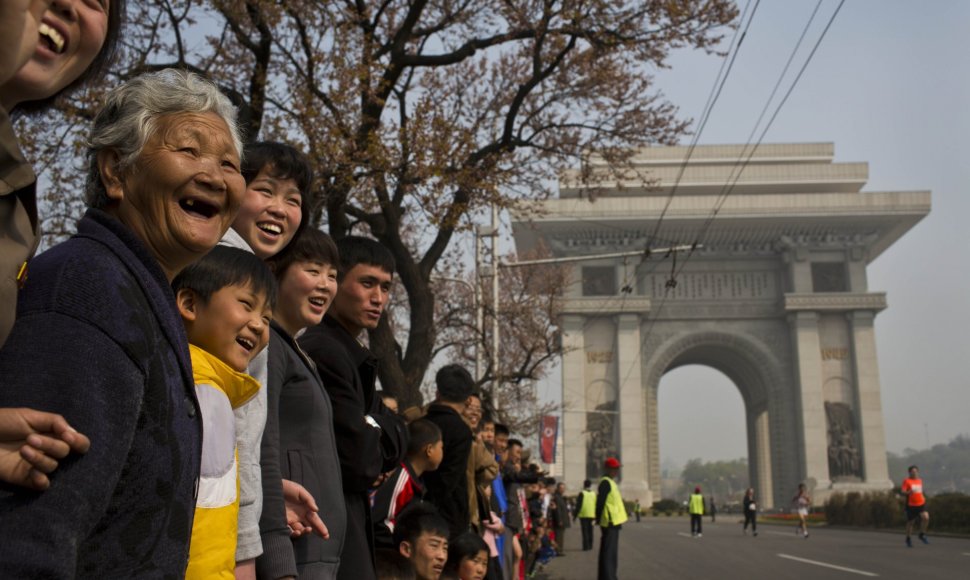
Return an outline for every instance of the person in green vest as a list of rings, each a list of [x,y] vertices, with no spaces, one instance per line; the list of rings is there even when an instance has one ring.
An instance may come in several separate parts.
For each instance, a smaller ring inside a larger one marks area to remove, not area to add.
[[[694,493],[689,496],[688,509],[690,515],[691,527],[691,536],[697,538],[702,537],[702,517],[704,514],[704,506],[705,502],[699,486],[694,489]]]
[[[608,457],[604,463],[605,474],[601,480],[598,488],[595,517],[601,528],[601,542],[598,560],[598,580],[617,580],[619,534],[622,525],[627,519],[627,512],[620,493],[616,480],[621,467],[619,460],[613,457]]]
[[[585,551],[591,550],[593,546],[593,523],[595,518],[596,502],[596,495],[591,489],[592,482],[587,478],[583,483],[583,489],[578,495],[574,503],[574,511],[573,516],[574,520],[579,518],[582,536],[582,550]]]

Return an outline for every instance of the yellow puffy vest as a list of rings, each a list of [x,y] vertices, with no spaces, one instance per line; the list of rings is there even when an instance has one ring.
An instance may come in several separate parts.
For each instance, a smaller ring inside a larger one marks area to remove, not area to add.
[[[600,520],[599,525],[603,527],[622,525],[628,518],[625,506],[624,505],[616,482],[611,478],[605,476],[600,480],[609,482],[610,488]]]

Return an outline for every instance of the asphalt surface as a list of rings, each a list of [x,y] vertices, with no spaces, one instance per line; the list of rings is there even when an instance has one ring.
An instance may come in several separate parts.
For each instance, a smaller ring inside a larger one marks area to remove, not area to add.
[[[627,522],[620,534],[619,578],[624,579],[649,579],[653,580],[696,579],[791,579],[806,580],[883,578],[916,580],[933,579],[970,579],[970,539],[934,537],[930,528],[929,545],[922,544],[914,537],[914,548],[906,548],[903,534],[843,529],[811,528],[808,540],[796,535],[794,527],[760,524],[758,537],[743,535],[736,516],[720,516],[714,525],[706,518],[703,527],[703,537],[691,538],[688,518],[644,518],[641,523]],[[575,525],[567,530],[565,556],[554,559],[537,577],[552,580],[584,580],[596,578],[596,561],[599,544],[599,530],[594,531],[594,550],[585,552],[580,550],[580,529]]]

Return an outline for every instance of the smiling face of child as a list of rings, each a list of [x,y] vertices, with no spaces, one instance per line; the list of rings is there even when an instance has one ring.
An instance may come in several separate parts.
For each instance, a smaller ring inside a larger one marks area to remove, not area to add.
[[[265,294],[255,292],[249,284],[225,286],[214,293],[204,302],[195,291],[185,288],[178,292],[177,303],[185,324],[189,342],[217,357],[238,372],[244,372],[252,359],[266,346],[269,336],[269,323],[272,313]]]

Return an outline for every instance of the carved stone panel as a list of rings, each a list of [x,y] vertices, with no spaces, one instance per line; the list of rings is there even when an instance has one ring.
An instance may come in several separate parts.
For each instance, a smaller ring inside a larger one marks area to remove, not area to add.
[[[828,429],[828,448],[829,470],[832,481],[860,481],[862,476],[861,458],[857,442],[857,436],[854,415],[851,408],[848,404],[839,402],[826,402],[825,407]]]

